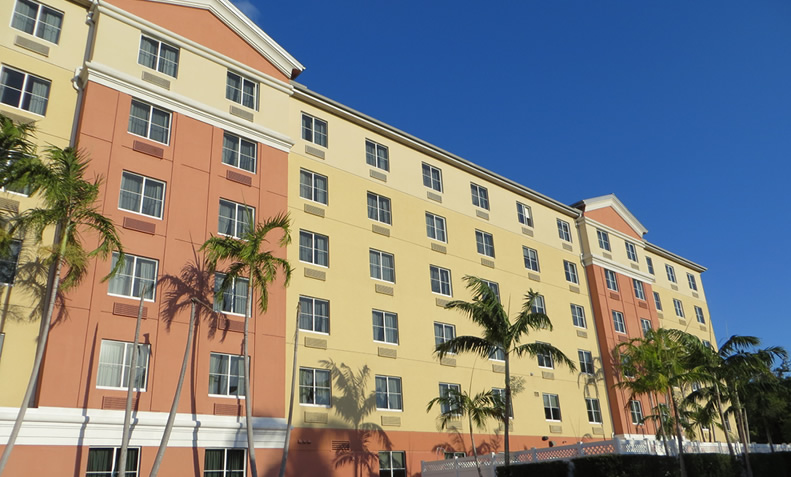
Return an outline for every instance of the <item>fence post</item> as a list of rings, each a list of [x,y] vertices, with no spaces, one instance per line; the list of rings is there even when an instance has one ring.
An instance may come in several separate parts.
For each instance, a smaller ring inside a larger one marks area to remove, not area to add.
[[[577,456],[579,457],[583,457],[584,455],[584,451],[583,442],[581,441],[579,441],[577,447]]]
[[[614,446],[615,454],[619,456],[622,452],[622,448],[620,438],[616,437],[614,439]]]
[[[533,463],[537,462],[537,450],[534,446],[532,449],[531,447],[531,460]]]

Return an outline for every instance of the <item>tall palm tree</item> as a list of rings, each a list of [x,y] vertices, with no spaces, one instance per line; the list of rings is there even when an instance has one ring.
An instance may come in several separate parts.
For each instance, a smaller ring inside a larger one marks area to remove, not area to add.
[[[540,354],[550,355],[555,363],[566,365],[572,371],[576,371],[576,365],[562,352],[550,344],[538,342],[522,343],[531,330],[552,330],[551,320],[546,314],[534,311],[533,306],[539,294],[531,290],[526,294],[522,308],[512,322],[497,296],[491,289],[487,283],[474,276],[465,276],[464,279],[473,295],[473,300],[469,302],[454,300],[447,304],[445,308],[459,310],[482,328],[483,336],[458,336],[437,346],[435,352],[441,360],[448,353],[472,352],[487,358],[499,349],[504,353],[505,381],[505,409],[512,409],[511,396],[510,361],[512,356],[520,357],[527,355],[534,357]],[[508,413],[503,413],[505,465],[510,467],[509,424]]]
[[[35,147],[31,141],[31,137],[34,133],[34,127],[30,124],[26,124],[18,123],[0,113],[0,158],[7,160],[11,160],[17,157],[34,154],[35,152]]]
[[[233,283],[239,280],[248,280],[248,295],[245,307],[243,350],[244,389],[245,397],[245,422],[250,466],[253,476],[257,476],[253,431],[251,423],[252,416],[250,386],[249,351],[249,323],[252,313],[255,292],[258,292],[258,308],[263,314],[268,308],[268,288],[277,278],[279,272],[284,275],[286,286],[290,280],[292,270],[287,260],[275,255],[273,251],[266,248],[269,244],[269,232],[281,234],[276,243],[278,247],[284,247],[291,242],[289,216],[282,214],[250,227],[238,238],[228,236],[210,237],[202,246],[200,250],[206,252],[207,263],[210,271],[215,271],[220,262],[230,262],[225,271],[225,276],[215,294],[215,299],[222,304],[223,295],[229,291]]]
[[[83,155],[73,148],[52,148],[47,149],[47,159],[43,161],[35,155],[29,154],[20,155],[0,165],[0,185],[13,184],[17,186],[28,187],[31,194],[38,194],[42,206],[24,211],[11,221],[8,236],[25,235],[31,231],[37,243],[42,243],[44,231],[54,227],[54,238],[52,246],[42,248],[51,264],[49,295],[41,300],[46,304],[31,375],[19,412],[0,461],[0,475],[6,465],[36,387],[57,297],[61,293],[77,285],[85,275],[90,259],[94,257],[105,259],[115,251],[119,252],[119,260],[104,280],[110,278],[123,263],[122,246],[113,222],[98,211],[95,205],[99,193],[101,180],[97,178],[92,182],[85,179],[88,161]],[[98,246],[89,252],[85,250],[81,235],[86,232],[90,232],[98,237]]]

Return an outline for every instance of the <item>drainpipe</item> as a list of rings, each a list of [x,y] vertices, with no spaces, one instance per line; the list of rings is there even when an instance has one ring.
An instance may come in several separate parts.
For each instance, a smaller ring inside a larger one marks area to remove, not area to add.
[[[92,58],[95,43],[96,33],[96,16],[98,15],[97,8],[99,5],[99,0],[91,0],[91,5],[88,9],[85,23],[89,26],[82,64],[75,69],[72,81],[72,86],[77,92],[76,104],[70,137],[69,146],[77,148],[77,135],[82,115],[82,107],[85,83],[87,82],[87,73],[85,67],[86,63]]]

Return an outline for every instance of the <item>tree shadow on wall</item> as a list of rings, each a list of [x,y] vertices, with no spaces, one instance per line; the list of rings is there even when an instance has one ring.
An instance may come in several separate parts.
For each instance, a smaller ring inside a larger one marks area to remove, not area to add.
[[[594,374],[587,373],[581,370],[578,374],[577,379],[578,387],[582,387],[584,397],[589,398],[593,397],[600,398],[599,383],[604,383],[605,378],[604,373],[604,367],[600,357],[594,357],[593,362]]]
[[[366,365],[356,371],[344,363],[337,364],[331,360],[325,360],[320,363],[330,371],[334,386],[339,392],[332,397],[332,407],[345,423],[353,428],[347,432],[348,444],[344,442],[333,446],[335,453],[333,463],[336,469],[352,465],[355,477],[361,477],[365,475],[376,474],[379,460],[378,449],[391,450],[392,444],[384,430],[378,424],[364,421],[376,408],[376,391],[368,391],[367,386],[371,371]]]

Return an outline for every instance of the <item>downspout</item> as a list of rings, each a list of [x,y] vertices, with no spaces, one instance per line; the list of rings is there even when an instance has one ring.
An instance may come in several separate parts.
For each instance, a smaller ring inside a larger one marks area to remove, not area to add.
[[[75,68],[74,75],[72,79],[72,86],[77,92],[77,96],[70,137],[69,146],[75,148],[77,147],[77,135],[82,116],[82,107],[85,85],[87,81],[87,73],[85,69],[85,65],[92,57],[96,39],[96,17],[98,13],[99,0],[91,0],[91,5],[88,9],[85,22],[88,26],[88,31],[82,64]]]

